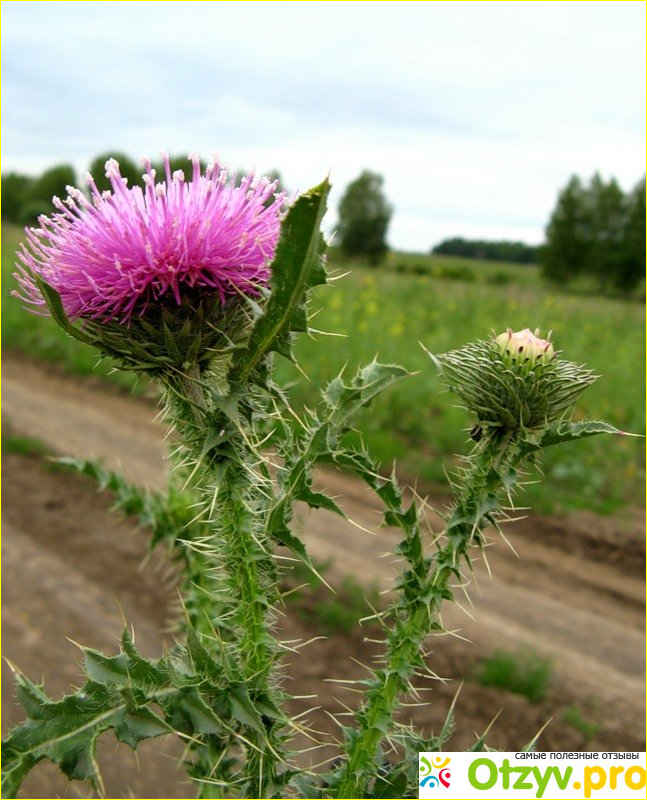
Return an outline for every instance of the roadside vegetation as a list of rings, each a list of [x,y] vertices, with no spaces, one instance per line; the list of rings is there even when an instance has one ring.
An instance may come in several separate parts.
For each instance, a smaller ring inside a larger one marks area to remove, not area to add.
[[[526,651],[517,653],[499,650],[483,662],[476,677],[477,681],[483,686],[499,688],[510,692],[524,696],[533,703],[540,703],[545,699],[549,686],[552,672],[551,661],[532,651]]]
[[[286,362],[280,365],[281,379],[297,383],[299,405],[312,405],[316,398],[316,387],[346,368],[350,372],[373,357],[400,363],[417,374],[392,389],[379,403],[365,411],[360,424],[370,448],[388,471],[396,458],[402,475],[417,475],[426,487],[447,482],[444,471],[458,453],[465,452],[470,420],[447,393],[441,393],[439,380],[419,342],[432,352],[440,353],[507,327],[552,329],[556,346],[603,377],[583,397],[579,412],[637,433],[644,433],[644,304],[557,289],[542,282],[537,267],[453,257],[390,253],[379,269],[348,260],[333,248],[330,258],[331,272],[346,276],[317,292],[312,306],[321,310],[312,322],[317,329],[337,335],[320,337],[316,344],[303,335],[297,346],[298,359],[310,381]],[[574,453],[568,448],[547,451],[543,467],[549,481],[528,486],[523,502],[545,512],[562,512],[584,507],[607,514],[642,501],[644,480],[643,444],[640,439],[618,437],[611,446],[603,437],[583,441]],[[134,378],[97,361],[96,352],[65,336],[49,318],[23,313],[19,301],[12,297],[15,251],[23,235],[19,227],[3,226],[2,255],[2,331],[4,348],[56,364],[74,374],[100,376],[130,391],[137,385]]]

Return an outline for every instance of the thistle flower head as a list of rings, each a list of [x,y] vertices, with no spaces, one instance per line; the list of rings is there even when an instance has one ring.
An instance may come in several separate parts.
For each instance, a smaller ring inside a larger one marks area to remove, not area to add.
[[[46,304],[34,276],[39,277],[57,291],[68,318],[129,324],[132,318],[146,313],[150,306],[181,304],[186,297],[216,295],[223,306],[230,297],[241,294],[254,295],[269,281],[268,266],[273,257],[279,235],[280,210],[286,196],[276,193],[276,183],[249,174],[237,187],[218,163],[211,163],[202,175],[198,156],[190,155],[194,171],[188,182],[180,170],[171,175],[170,158],[163,154],[165,177],[159,182],[149,160],[145,158],[144,186],[128,187],[114,158],[105,164],[112,191],[100,193],[90,175],[86,175],[91,197],[70,186],[67,199],[53,198],[58,213],[39,217],[39,227],[27,229],[28,245],[21,247],[18,279],[23,294],[17,294],[35,310],[45,311]]]
[[[537,329],[534,334],[528,328],[516,333],[509,330],[487,341],[478,341],[434,358],[448,386],[461,400],[464,406],[476,415],[480,425],[504,428],[512,430],[522,428],[532,429],[547,426],[566,412],[586,387],[597,378],[591,371],[558,357],[551,342],[540,337]]]

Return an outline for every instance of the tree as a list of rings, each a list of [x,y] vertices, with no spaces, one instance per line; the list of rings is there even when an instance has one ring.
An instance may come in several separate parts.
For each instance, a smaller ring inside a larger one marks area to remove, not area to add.
[[[35,222],[40,214],[52,214],[54,209],[51,199],[55,196],[62,198],[67,196],[67,186],[76,186],[76,178],[74,169],[71,165],[60,164],[47,170],[33,182],[23,205],[21,215],[23,223],[28,224]]]
[[[589,209],[589,220],[590,252],[588,269],[598,280],[601,289],[606,290],[614,285],[623,259],[624,242],[626,226],[626,199],[617,181],[612,178],[607,184],[597,172],[591,179],[586,198]]]
[[[566,283],[575,275],[586,275],[595,279],[603,291],[617,291],[627,294],[634,290],[644,276],[645,268],[645,184],[644,179],[627,195],[612,177],[607,183],[597,172],[585,188],[577,176],[573,176],[558,198],[557,204],[546,230],[546,243],[540,253],[543,275],[550,280]]]
[[[546,229],[546,244],[541,248],[540,255],[543,276],[549,280],[556,282],[568,283],[573,276],[586,272],[591,252],[590,230],[591,226],[589,205],[586,200],[586,192],[579,178],[574,174],[566,186],[559,194],[556,207]]]
[[[625,198],[625,223],[623,237],[622,257],[619,262],[614,277],[614,283],[616,288],[623,292],[629,292],[636,287],[645,275],[646,261],[645,257],[646,235],[646,193],[645,178],[643,178]]]
[[[13,223],[18,223],[22,221],[23,215],[23,209],[28,199],[30,191],[34,181],[31,177],[13,172],[2,175],[1,181],[2,205],[2,220]]]
[[[349,184],[339,206],[339,222],[337,230],[339,234],[342,251],[348,256],[364,256],[373,264],[379,263],[387,251],[386,235],[392,212],[392,208],[385,199],[382,189],[383,185],[383,177],[365,169],[356,180]]]
[[[89,171],[93,178],[97,187],[100,192],[111,190],[111,185],[109,180],[105,174],[105,164],[109,159],[114,158],[119,164],[121,176],[128,179],[128,186],[133,186],[142,182],[141,178],[144,171],[144,167],[139,167],[124,153],[117,152],[115,153],[105,153],[98,156],[93,160],[89,168]]]

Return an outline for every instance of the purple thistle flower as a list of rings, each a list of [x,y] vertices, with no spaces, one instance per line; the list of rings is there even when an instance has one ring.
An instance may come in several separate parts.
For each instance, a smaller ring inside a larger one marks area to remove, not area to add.
[[[269,268],[278,240],[284,193],[275,194],[276,183],[248,175],[237,188],[217,162],[210,164],[202,176],[198,157],[192,153],[193,174],[191,182],[185,182],[182,170],[171,174],[169,156],[163,153],[166,180],[156,183],[150,160],[145,158],[144,187],[128,187],[114,158],[105,164],[113,192],[100,193],[89,173],[86,177],[92,194],[90,200],[75,187],[67,187],[67,200],[53,199],[59,213],[39,217],[40,227],[26,229],[29,247],[21,245],[17,278],[23,293],[15,293],[36,311],[45,312],[46,304],[33,276],[38,275],[59,293],[67,317],[127,323],[133,314],[143,314],[148,306],[168,297],[179,305],[186,294],[194,290],[218,293],[222,305],[234,294],[256,295],[269,279]]]

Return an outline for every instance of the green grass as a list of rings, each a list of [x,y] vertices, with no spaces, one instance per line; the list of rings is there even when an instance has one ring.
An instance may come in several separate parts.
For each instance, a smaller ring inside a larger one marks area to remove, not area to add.
[[[30,458],[37,458],[41,460],[46,471],[55,473],[64,471],[70,468],[58,462],[55,456],[45,443],[38,438],[16,434],[12,431],[10,423],[3,422],[3,429],[1,439],[1,450],[3,458],[9,455],[17,455]]]
[[[480,260],[454,256],[433,255],[399,252],[389,252],[381,266],[369,271],[390,271],[400,274],[424,276],[432,279],[455,280],[471,283],[490,285],[506,285],[513,284],[524,287],[537,285],[539,278],[539,268],[535,265],[520,265],[503,262]],[[345,271],[349,265],[349,261],[343,257],[338,248],[330,247],[328,255],[330,266]],[[366,266],[362,260],[350,261],[350,266],[361,269]]]
[[[3,432],[1,438],[1,449],[2,455],[19,455],[23,456],[45,458],[51,454],[46,445],[43,441],[37,438]]]
[[[551,675],[551,665],[549,660],[541,657],[533,652],[514,653],[503,651],[496,651],[492,656],[484,661],[476,678],[481,685],[498,688],[527,697],[533,703],[540,703],[545,699]]]
[[[563,715],[563,719],[567,724],[581,732],[587,741],[593,739],[597,734],[602,726],[598,723],[589,721],[584,718],[579,708],[575,705],[571,705],[564,710]]]
[[[299,362],[310,381],[286,361],[279,361],[279,379],[292,383],[295,407],[316,403],[319,388],[345,367],[350,372],[376,355],[383,361],[400,363],[416,374],[389,391],[368,409],[358,423],[372,452],[383,461],[386,470],[396,458],[402,475],[416,477],[422,486],[445,481],[445,472],[469,446],[466,430],[471,426],[469,417],[443,389],[435,370],[419,343],[433,352],[443,352],[505,328],[540,327],[544,332],[553,329],[556,345],[571,360],[586,364],[603,377],[586,392],[578,406],[577,417],[602,418],[623,429],[644,433],[644,306],[639,303],[558,292],[540,282],[537,268],[456,258],[392,253],[385,267],[375,268],[343,263],[335,250],[331,255],[331,271],[351,273],[329,287],[318,288],[312,303],[314,327],[340,336],[301,337],[296,349]],[[626,504],[642,502],[644,479],[643,443],[636,439],[599,437],[547,451],[543,466],[545,481],[529,486],[521,502],[548,513],[588,507],[599,513],[612,513]],[[23,312],[18,301],[7,296],[12,287],[13,255],[21,233],[9,227],[3,235],[3,346],[60,364],[76,374],[97,374],[95,352],[64,336],[51,320]],[[133,377],[119,373],[110,378],[131,389]],[[107,375],[111,365],[101,364],[97,373]]]

